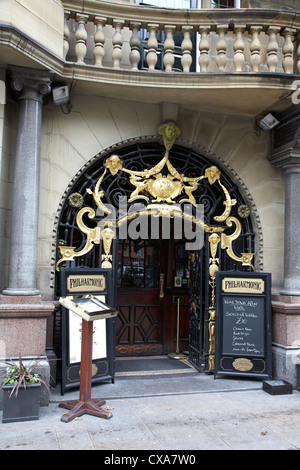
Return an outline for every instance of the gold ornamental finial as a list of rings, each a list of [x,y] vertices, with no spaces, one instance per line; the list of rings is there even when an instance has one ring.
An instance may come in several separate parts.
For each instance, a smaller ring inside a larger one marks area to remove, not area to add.
[[[158,131],[159,134],[162,135],[163,139],[163,143],[165,147],[166,151],[167,154],[170,149],[171,149],[176,139],[180,136],[181,132],[180,128],[173,121],[169,121],[159,126]]]

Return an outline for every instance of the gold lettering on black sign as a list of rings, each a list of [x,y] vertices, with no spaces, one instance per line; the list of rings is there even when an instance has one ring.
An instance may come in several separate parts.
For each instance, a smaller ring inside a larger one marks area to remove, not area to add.
[[[263,294],[265,290],[265,284],[263,279],[254,279],[232,278],[224,278],[222,281],[222,288],[223,292],[230,293],[237,293],[258,294]]]
[[[106,282],[105,276],[101,275],[71,275],[67,277],[67,288],[68,292],[72,293],[77,292],[96,292],[105,290],[106,286]]]

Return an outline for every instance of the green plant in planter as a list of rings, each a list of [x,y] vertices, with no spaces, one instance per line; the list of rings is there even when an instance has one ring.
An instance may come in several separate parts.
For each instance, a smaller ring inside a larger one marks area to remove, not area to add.
[[[3,379],[3,385],[9,385],[13,386],[10,395],[10,397],[14,395],[17,396],[21,385],[25,388],[30,387],[30,384],[43,383],[49,390],[48,383],[41,378],[37,373],[32,372],[37,366],[41,359],[34,360],[27,366],[25,366],[20,354],[19,355],[19,364],[12,360],[5,361],[8,365],[6,372],[2,377]]]
[[[3,379],[2,387],[4,392],[3,399],[3,415],[2,422],[11,422],[38,419],[39,415],[40,397],[40,390],[41,384],[44,384],[49,391],[49,387],[47,382],[43,380],[39,374],[32,372],[34,371],[41,359],[33,360],[26,366],[19,353],[19,361],[18,363],[13,360],[6,361],[7,367],[5,374],[0,377]]]

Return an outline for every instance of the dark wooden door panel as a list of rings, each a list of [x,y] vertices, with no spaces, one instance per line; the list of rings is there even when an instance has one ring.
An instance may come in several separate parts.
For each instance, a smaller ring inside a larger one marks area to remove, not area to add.
[[[119,289],[118,293],[119,307],[118,305],[119,313],[116,323],[117,339],[117,355],[149,355],[162,354],[162,323],[158,289],[145,289],[128,288],[124,289]]]
[[[145,305],[141,306],[134,306],[134,337],[133,339],[134,343],[155,343],[162,342],[162,332],[160,314],[160,310],[159,306],[151,305]]]
[[[180,305],[180,349],[187,349],[188,345],[189,290],[188,255],[184,248],[184,243],[180,240],[170,240],[155,240],[135,242],[127,240],[122,243],[121,254],[119,250],[119,271],[121,275],[121,285],[118,289],[118,305],[119,315],[116,322],[117,328],[116,355],[145,355],[166,354],[176,350],[177,325],[177,303],[173,298],[180,296],[184,298]],[[164,277],[163,288],[158,281],[162,273]],[[175,284],[179,277],[179,287]]]

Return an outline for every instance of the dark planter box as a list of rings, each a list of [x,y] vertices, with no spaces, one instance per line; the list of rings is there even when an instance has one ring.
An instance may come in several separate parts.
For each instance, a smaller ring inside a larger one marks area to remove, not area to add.
[[[296,388],[299,392],[300,390],[300,364],[296,364]]]
[[[9,396],[14,386],[6,385],[3,386],[3,413],[2,422],[5,423],[21,421],[38,420],[39,418],[40,398],[40,394],[41,384],[39,383],[29,385],[25,390],[23,386],[19,388],[17,397],[13,394],[11,398]]]

